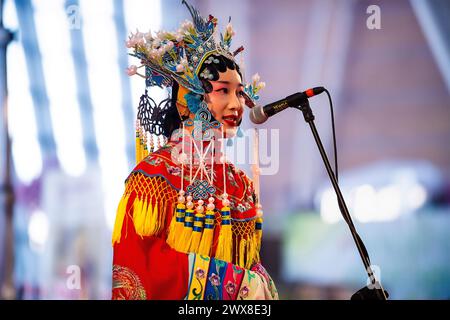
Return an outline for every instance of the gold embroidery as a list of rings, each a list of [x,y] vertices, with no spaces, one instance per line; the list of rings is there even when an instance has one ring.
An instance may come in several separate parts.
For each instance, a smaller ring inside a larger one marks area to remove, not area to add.
[[[113,265],[113,281],[112,290],[113,292],[112,299],[117,300],[146,300],[146,293],[144,288],[140,281],[140,280],[136,273],[129,268],[117,265]]]

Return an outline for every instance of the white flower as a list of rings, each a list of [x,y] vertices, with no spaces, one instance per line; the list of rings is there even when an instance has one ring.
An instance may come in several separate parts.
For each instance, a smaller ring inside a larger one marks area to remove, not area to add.
[[[257,73],[253,75],[252,78],[253,83],[257,84],[255,83],[259,82],[260,78],[260,77],[258,73]]]
[[[153,39],[151,32],[150,30],[149,32],[144,35],[144,37],[147,42],[151,42]]]
[[[136,38],[136,44],[141,45],[145,44],[144,43],[144,38],[142,37],[138,37],[140,38]]]
[[[177,72],[181,72],[184,71],[184,66],[182,64],[178,64],[176,67]]]
[[[189,28],[193,27],[193,25],[192,21],[186,20],[181,24],[181,28],[185,30],[189,29]]]
[[[176,40],[177,42],[181,42],[182,41],[184,37],[182,33],[181,32],[176,35]]]
[[[156,35],[158,39],[162,40],[164,37],[165,32],[164,30],[160,30],[156,32]]]
[[[135,43],[134,39],[131,38],[125,42],[127,48],[132,48],[134,47],[136,43]]]
[[[131,76],[136,74],[137,72],[137,66],[133,65],[132,65],[128,67],[126,71],[128,76]]]
[[[233,28],[231,23],[228,23],[226,27],[226,32],[231,34],[233,32]]]
[[[265,82],[259,82],[257,86],[258,88],[259,89],[264,89],[266,85]]]

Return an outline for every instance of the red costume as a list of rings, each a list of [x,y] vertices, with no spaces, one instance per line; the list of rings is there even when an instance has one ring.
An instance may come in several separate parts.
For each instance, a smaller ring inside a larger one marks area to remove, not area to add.
[[[125,208],[123,217],[118,213],[115,228],[113,274],[113,299],[273,299],[278,297],[274,284],[259,262],[259,253],[249,243],[257,241],[255,226],[256,222],[255,197],[252,183],[244,173],[228,162],[226,169],[227,194],[229,193],[233,235],[233,261],[225,261],[214,258],[220,230],[220,212],[215,212],[216,223],[210,257],[197,254],[193,252],[180,252],[171,247],[167,242],[168,233],[176,207],[176,197],[181,185],[181,167],[171,160],[171,153],[174,143],[169,144],[150,155],[137,165],[126,180],[126,189],[121,205]],[[217,164],[214,169],[216,185],[223,185],[222,164]],[[134,212],[139,209],[136,198],[146,202],[147,208],[144,219]],[[156,225],[150,226],[151,221]]]

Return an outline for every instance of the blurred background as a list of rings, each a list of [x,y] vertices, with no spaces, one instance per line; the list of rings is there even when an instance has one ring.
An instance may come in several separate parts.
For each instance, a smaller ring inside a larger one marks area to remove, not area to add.
[[[348,0],[259,0],[191,1],[203,15],[214,14],[223,28],[231,15],[235,31],[234,47],[244,44],[243,61],[247,80],[257,71],[266,85],[259,103],[266,104],[313,86],[326,86],[333,98],[336,124],[340,185],[356,227],[368,250],[376,273],[393,299],[450,299],[450,92],[450,2],[443,0],[352,1]],[[110,238],[117,205],[123,191],[123,182],[134,165],[134,121],[139,98],[144,89],[144,82],[137,77],[128,78],[125,71],[128,65],[137,63],[127,52],[124,42],[130,31],[176,30],[181,22],[191,17],[179,0],[35,0],[0,0],[0,102],[0,297],[4,299],[110,299],[112,251]],[[281,299],[349,299],[352,293],[366,285],[367,276],[347,226],[340,215],[328,177],[309,128],[297,110],[286,110],[260,126],[277,132],[271,145],[276,147],[270,157],[277,171],[261,176],[261,196],[265,217],[262,260],[277,284]],[[323,95],[311,99],[317,127],[331,160],[333,155],[330,113],[327,97]],[[244,129],[253,127],[249,120],[244,119]],[[80,283],[74,280],[77,273],[82,278]]]

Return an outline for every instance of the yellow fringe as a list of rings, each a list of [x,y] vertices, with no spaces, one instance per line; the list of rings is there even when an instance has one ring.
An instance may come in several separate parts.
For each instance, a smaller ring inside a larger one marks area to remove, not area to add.
[[[147,204],[147,206],[143,210],[143,214],[145,214],[145,220],[143,221],[143,225],[142,227],[143,231],[143,235],[152,235],[153,233],[153,228],[154,228],[152,219],[154,214],[153,211],[154,210],[153,207],[152,200],[150,199]]]
[[[209,209],[206,213],[205,221],[205,225],[203,229],[203,232],[201,240],[198,249],[197,253],[201,255],[209,256],[210,254],[211,249],[214,235],[214,230],[215,216],[214,211],[209,211]]]
[[[263,219],[262,217],[258,217],[256,220],[255,233],[254,240],[254,244],[255,248],[254,249],[255,255],[254,257],[255,261],[259,262],[260,260],[260,253],[262,237],[262,229]]]
[[[177,242],[176,243],[176,247],[175,249],[181,252],[187,253],[189,248],[190,240],[190,239],[192,235],[193,227],[193,223],[194,215],[193,217],[194,210],[190,209],[186,209],[185,221],[182,234],[179,237]]]
[[[162,229],[162,227],[165,223],[166,209],[167,204],[165,201],[161,201],[159,206],[155,209],[155,214],[157,217],[158,223],[157,221],[156,229],[157,227],[156,231],[157,235]],[[159,215],[158,213],[159,210]]]
[[[232,262],[233,241],[232,240],[232,230],[230,214],[230,207],[224,207],[221,209],[222,215],[222,220],[220,230],[216,252],[215,257],[216,259],[223,260],[230,263]]]
[[[121,236],[123,223],[125,217],[127,205],[129,198],[130,194],[124,194],[121,199],[118,205],[115,222],[113,231],[112,236],[112,246],[116,243],[120,243]]]
[[[247,241],[247,245],[246,252],[247,252],[246,261],[244,268],[249,269],[251,268],[255,259],[256,253],[255,236],[253,236]]]
[[[197,213],[195,216],[194,222],[194,226],[190,240],[189,247],[189,252],[196,252],[197,254],[202,235],[203,227],[203,222],[205,215],[201,213]]]
[[[135,227],[136,233],[141,236],[149,236],[156,235],[159,233],[163,226],[165,218],[165,211],[163,206],[160,210],[158,201],[153,206],[153,199],[147,199],[147,198],[143,201],[137,197],[136,198],[133,204],[133,222]]]
[[[133,222],[135,227],[136,233],[137,234],[142,236],[143,234],[143,227],[145,219],[145,215],[142,211],[145,202],[136,197],[136,198],[133,204]]]
[[[175,213],[172,218],[169,229],[168,236],[166,242],[173,248],[175,247],[175,243],[177,239],[182,233],[184,225],[185,207],[185,205],[181,203],[178,203],[176,209]],[[177,211],[182,210],[182,213]]]
[[[136,130],[135,147],[135,151],[136,165],[140,163],[141,159],[141,150],[140,148],[141,144],[139,136],[139,132],[137,131]]]
[[[237,263],[240,267],[244,268],[245,266],[245,257],[247,241],[246,239],[241,239],[239,245],[239,262]]]

